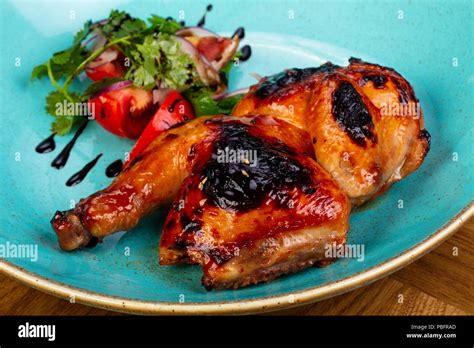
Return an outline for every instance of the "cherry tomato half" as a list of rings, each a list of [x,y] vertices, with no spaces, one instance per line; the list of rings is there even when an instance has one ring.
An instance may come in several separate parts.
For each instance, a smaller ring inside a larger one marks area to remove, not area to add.
[[[155,138],[166,130],[177,124],[187,121],[187,120],[195,118],[194,110],[188,101],[182,97],[180,93],[176,91],[172,91],[167,96],[146,127],[130,153],[129,159],[125,163],[124,167],[128,165],[131,161],[149,145]]]
[[[94,97],[89,101],[96,120],[103,128],[116,135],[133,139],[137,139],[145,128],[153,115],[152,92],[136,87],[127,87],[99,95]]]

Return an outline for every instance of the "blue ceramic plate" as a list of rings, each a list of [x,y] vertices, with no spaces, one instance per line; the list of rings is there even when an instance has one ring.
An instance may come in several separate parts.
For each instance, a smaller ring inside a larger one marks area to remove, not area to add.
[[[412,83],[424,109],[427,127],[432,135],[432,149],[421,168],[364,208],[351,214],[349,242],[365,245],[364,260],[343,259],[326,268],[306,270],[269,283],[237,290],[207,292],[200,284],[201,268],[197,266],[159,267],[157,260],[157,249],[164,213],[152,214],[131,231],[114,235],[97,248],[70,253],[61,251],[49,223],[54,211],[67,209],[80,199],[108,185],[111,180],[104,175],[105,167],[131,149],[132,142],[112,136],[93,123],[79,139],[65,168],[56,171],[49,164],[72,136],[56,137],[57,150],[41,156],[34,151],[35,146],[49,134],[50,117],[44,112],[44,97],[52,89],[48,80],[29,82],[32,67],[44,61],[54,52],[69,45],[73,34],[88,19],[98,20],[107,16],[110,9],[118,8],[144,19],[151,13],[177,17],[182,10],[187,23],[197,23],[208,3],[200,1],[60,1],[2,1],[1,5],[1,118],[0,137],[2,156],[1,166],[0,245],[34,244],[38,247],[38,260],[10,257],[0,261],[0,269],[22,281],[48,292],[80,302],[123,311],[146,313],[239,313],[269,310],[308,302],[331,296],[365,284],[404,266],[442,242],[472,213],[473,181],[473,97],[474,74],[472,1],[441,2],[437,1],[392,1],[388,2],[356,1],[271,1],[257,0],[213,1],[214,8],[207,20],[207,26],[220,33],[230,33],[240,26],[245,26],[247,35],[244,41],[253,48],[253,57],[232,72],[230,84],[232,89],[246,86],[255,82],[249,73],[272,74],[285,68],[316,66],[328,60],[344,65],[350,55],[395,68]],[[104,155],[82,184],[69,188],[64,183],[69,177],[99,153]]]

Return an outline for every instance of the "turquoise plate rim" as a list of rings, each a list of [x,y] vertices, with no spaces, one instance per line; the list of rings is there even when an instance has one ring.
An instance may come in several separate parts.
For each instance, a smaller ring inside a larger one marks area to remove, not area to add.
[[[267,312],[294,307],[315,302],[341,294],[378,280],[410,264],[435,248],[450,237],[470,218],[474,215],[474,201],[472,201],[440,228],[431,234],[427,238],[396,256],[368,269],[339,280],[290,294],[269,296],[251,300],[243,300],[207,303],[199,303],[195,302],[183,303],[138,300],[122,297],[106,295],[65,284],[34,274],[5,260],[0,260],[0,272],[34,288],[74,303],[79,303],[105,309],[128,313],[139,314],[172,315],[207,315],[246,314]]]
[[[233,31],[238,24],[250,29],[245,42],[255,46],[253,62],[235,74],[231,89],[247,86],[254,80],[246,72],[257,71],[265,76],[290,66],[313,66],[328,60],[345,66],[347,57],[352,56],[397,68],[412,81],[425,111],[427,126],[433,137],[432,152],[419,172],[398,185],[374,203],[381,206],[354,214],[350,239],[366,243],[369,251],[366,263],[343,261],[322,270],[308,270],[266,285],[239,290],[206,294],[197,281],[200,268],[161,269],[148,255],[156,259],[157,233],[146,227],[159,220],[145,220],[135,233],[112,237],[116,247],[86,252],[84,264],[79,254],[69,257],[59,251],[48,223],[50,213],[58,208],[57,204],[67,204],[67,198],[81,198],[105,186],[109,180],[103,175],[104,161],[114,160],[130,147],[103,132],[105,145],[116,147],[82,186],[72,191],[56,184],[57,179],[45,171],[48,166],[34,153],[29,140],[41,141],[46,134],[46,125],[37,115],[44,103],[37,97],[44,94],[42,84],[26,84],[31,67],[48,53],[42,47],[59,48],[61,40],[69,40],[72,24],[64,19],[72,5],[53,1],[37,1],[33,8],[31,0],[2,1],[2,18],[12,24],[4,28],[4,49],[1,55],[6,77],[0,83],[4,91],[3,113],[4,131],[1,141],[6,154],[15,155],[21,149],[24,162],[6,162],[0,169],[8,183],[3,196],[17,199],[6,199],[2,207],[5,222],[0,235],[0,240],[36,241],[45,257],[39,264],[11,259],[0,260],[0,272],[47,293],[76,302],[122,312],[148,314],[236,314],[264,312],[306,304],[343,293],[375,281],[411,263],[450,237],[464,220],[474,215],[469,144],[470,104],[469,92],[473,82],[472,51],[467,44],[470,35],[460,35],[470,23],[470,1],[461,1],[458,6],[446,6],[444,2],[414,3],[407,0],[375,7],[369,2],[344,1],[348,6],[320,1],[316,11],[311,1],[299,1],[297,6],[285,0],[276,2],[269,13],[267,1],[246,1],[246,7],[236,0],[231,7],[223,0],[213,0],[217,16],[209,17],[209,27],[223,33]],[[95,2],[99,7],[77,3],[77,21],[90,18],[103,18],[111,7],[125,9],[140,18],[148,16],[151,8],[159,8],[159,14],[174,16],[179,8],[174,2],[152,0],[141,3],[113,0],[105,2]],[[186,0],[181,5],[190,15],[186,22],[197,22],[206,3]],[[147,253],[135,254],[132,259],[116,258],[121,247],[129,244]],[[87,141],[74,157],[81,162],[97,149],[94,141]],[[298,21],[281,22],[290,7],[296,10]],[[250,9],[256,16],[234,16],[239,8]],[[406,210],[394,210],[398,197],[407,203]],[[185,303],[178,303],[177,289],[187,296]],[[20,71],[13,63],[15,57],[23,57]],[[268,60],[267,45],[277,57]],[[330,23],[340,23],[336,35]],[[69,172],[56,173],[62,181]],[[89,139],[98,139],[98,133],[92,132]],[[461,64],[453,65],[454,54]],[[400,9],[407,15],[401,22]],[[103,283],[95,271],[108,280]],[[28,127],[17,121],[27,119]],[[145,231],[143,238],[137,231]]]

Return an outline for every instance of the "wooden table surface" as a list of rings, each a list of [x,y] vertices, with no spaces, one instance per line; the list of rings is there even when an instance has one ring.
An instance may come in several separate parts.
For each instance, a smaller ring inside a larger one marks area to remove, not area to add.
[[[342,295],[310,305],[272,313],[273,314],[312,315],[474,315],[474,218],[462,225],[456,234],[436,249],[405,268],[370,285]],[[73,304],[25,286],[0,274],[0,315],[117,315],[118,313],[77,304]]]

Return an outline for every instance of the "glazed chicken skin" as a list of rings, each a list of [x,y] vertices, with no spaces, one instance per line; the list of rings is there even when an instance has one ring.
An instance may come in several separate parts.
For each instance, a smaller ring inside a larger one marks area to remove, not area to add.
[[[424,128],[422,112],[411,86],[403,77],[392,69],[364,62],[351,57],[349,67],[339,67],[328,62],[318,68],[296,69],[287,70],[279,74],[262,79],[257,85],[251,87],[250,91],[237,106],[233,112],[233,116],[242,116],[252,113],[267,115],[274,115],[310,133],[317,162],[332,175],[354,204],[358,205],[377,195],[418,168],[429,150],[430,142],[430,135]]]
[[[351,59],[348,67],[339,67],[328,63],[318,68],[292,69],[261,80],[237,105],[232,116],[212,116],[195,119],[170,129],[159,136],[106,188],[80,201],[74,209],[56,213],[51,222],[63,250],[72,250],[93,245],[112,233],[133,228],[143,216],[158,207],[172,205],[164,225],[160,243],[160,264],[165,265],[184,263],[201,264],[204,270],[203,283],[208,289],[236,288],[268,280],[313,265],[330,261],[323,251],[328,244],[345,244],[351,206],[363,203],[384,191],[392,184],[418,168],[429,149],[430,137],[423,124],[423,117],[412,89],[408,82],[392,69]],[[250,155],[239,162],[218,159],[229,151]],[[415,102],[415,116],[401,113],[400,106],[408,106]]]
[[[200,150],[200,155],[189,177],[184,181],[165,222],[160,243],[160,263],[164,265],[184,263],[195,263],[203,265],[204,275],[202,281],[207,289],[235,288],[270,280],[287,273],[296,271],[329,259],[324,255],[328,245],[337,245],[345,243],[350,209],[350,202],[330,176],[311,157],[307,133],[282,121],[275,121],[270,115],[238,120],[231,118],[212,119],[219,135],[212,145]],[[219,158],[226,153],[241,153],[245,158],[229,162]],[[272,134],[268,127],[275,124],[278,130],[285,130],[284,134]]]

